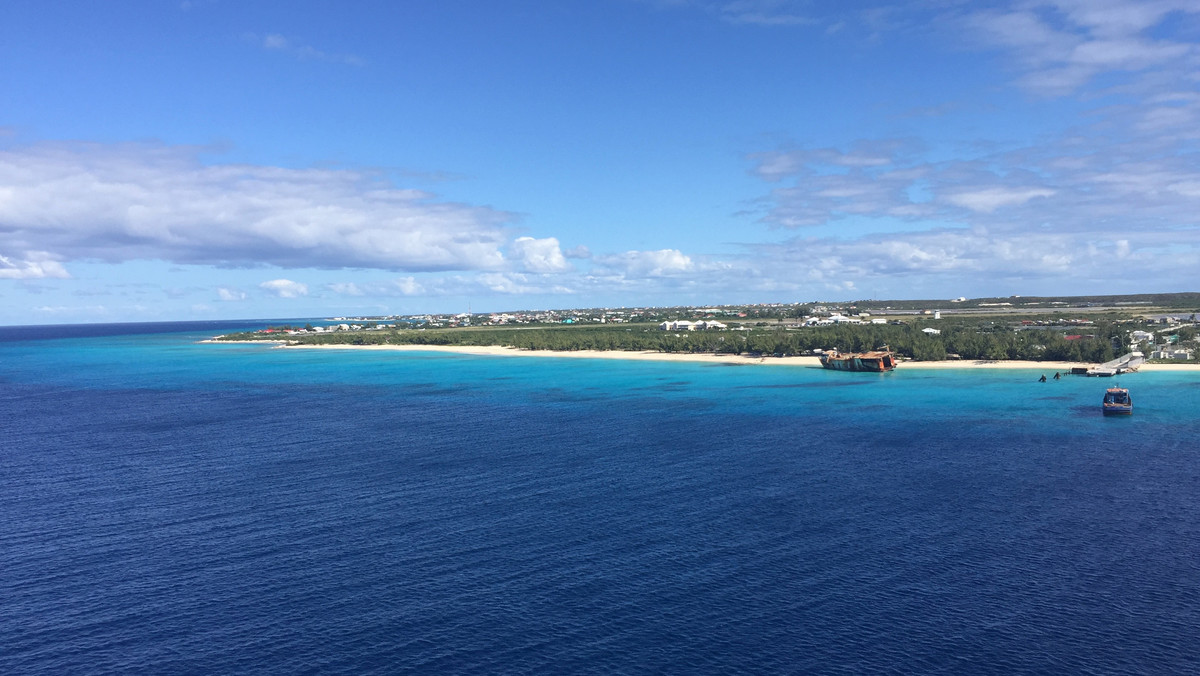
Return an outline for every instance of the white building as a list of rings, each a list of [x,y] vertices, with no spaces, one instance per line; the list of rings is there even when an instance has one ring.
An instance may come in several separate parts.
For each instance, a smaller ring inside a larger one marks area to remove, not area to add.
[[[659,328],[662,330],[677,331],[692,331],[696,329],[696,324],[686,320],[679,320],[671,322],[664,322],[660,323]]]
[[[1181,348],[1173,348],[1165,347],[1151,353],[1151,359],[1191,360],[1193,357],[1191,349]]]

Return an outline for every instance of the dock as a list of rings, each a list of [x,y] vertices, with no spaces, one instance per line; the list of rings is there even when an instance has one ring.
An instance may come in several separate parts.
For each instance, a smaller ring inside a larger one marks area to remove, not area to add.
[[[1146,360],[1142,354],[1132,352],[1105,363],[1087,370],[1086,375],[1090,377],[1111,377],[1124,373],[1135,372]]]

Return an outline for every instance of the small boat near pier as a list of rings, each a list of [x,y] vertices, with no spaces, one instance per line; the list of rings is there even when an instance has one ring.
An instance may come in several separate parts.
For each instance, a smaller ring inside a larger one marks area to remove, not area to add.
[[[1107,388],[1103,401],[1103,415],[1131,415],[1133,407],[1132,399],[1127,389],[1118,387]]]

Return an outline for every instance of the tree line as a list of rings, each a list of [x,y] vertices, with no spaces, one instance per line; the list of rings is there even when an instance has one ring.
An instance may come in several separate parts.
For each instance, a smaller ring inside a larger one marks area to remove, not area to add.
[[[1005,327],[956,326],[940,324],[941,334],[924,334],[921,324],[895,325],[834,325],[794,329],[759,328],[742,331],[664,331],[648,325],[456,329],[433,330],[393,329],[294,335],[287,339],[300,344],[503,346],[529,350],[574,351],[581,350],[735,354],[777,356],[811,354],[815,350],[837,349],[846,352],[858,352],[887,346],[900,355],[917,361],[940,360],[956,357],[971,360],[1027,360],[1103,362],[1113,359],[1126,340],[1126,330],[1115,323],[1102,322],[1086,327],[1088,336],[1068,341],[1061,330],[1039,328],[1013,331]],[[278,339],[278,335],[232,334],[226,339]]]

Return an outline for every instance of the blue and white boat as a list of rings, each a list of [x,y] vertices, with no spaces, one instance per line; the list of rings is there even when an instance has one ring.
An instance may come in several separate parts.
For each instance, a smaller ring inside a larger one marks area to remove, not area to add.
[[[1107,389],[1103,401],[1103,411],[1104,415],[1128,415],[1132,414],[1133,404],[1127,388],[1112,387]]]

